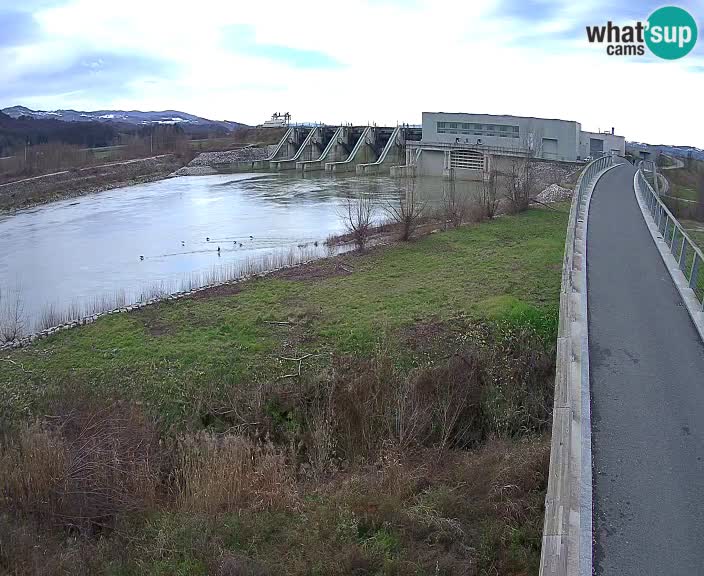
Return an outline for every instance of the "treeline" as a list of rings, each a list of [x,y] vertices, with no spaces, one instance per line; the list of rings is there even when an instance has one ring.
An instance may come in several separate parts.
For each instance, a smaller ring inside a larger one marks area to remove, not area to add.
[[[168,124],[138,127],[132,125],[129,132],[117,132],[114,126],[91,122],[86,123],[33,120],[20,120],[19,124],[31,128],[26,132],[18,131],[21,135],[18,143],[16,132],[0,130],[0,183],[37,175],[164,154],[176,154],[184,163],[190,161],[192,153],[189,136],[181,126]]]
[[[50,119],[37,119],[22,117],[15,119],[5,114],[0,112],[0,157],[9,155],[8,153],[26,145],[31,146],[56,142],[88,148],[109,146],[114,145],[119,138],[120,133],[115,126],[96,122],[66,122]]]
[[[26,117],[14,118],[0,112],[0,157],[14,155],[18,149],[22,149],[26,146],[36,146],[46,144],[61,144],[77,146],[81,148],[97,148],[124,145],[136,137],[142,138],[155,136],[162,140],[176,136],[189,139],[222,137],[228,134],[227,129],[217,124],[197,125],[185,125],[159,124],[139,126],[122,122],[68,122],[52,119],[39,119]]]

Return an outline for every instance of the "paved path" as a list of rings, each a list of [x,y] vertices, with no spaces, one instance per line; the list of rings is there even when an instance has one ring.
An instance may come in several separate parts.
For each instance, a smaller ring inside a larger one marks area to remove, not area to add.
[[[592,198],[588,229],[588,290],[594,493],[595,573],[600,576],[704,576],[704,347],[646,227],[633,192],[633,167],[626,163],[607,172],[599,182]]]
[[[663,166],[659,168],[662,170],[667,170],[683,168],[684,166],[684,162],[678,158],[677,158],[673,156],[663,155],[670,159],[673,163],[672,164],[668,166]]]

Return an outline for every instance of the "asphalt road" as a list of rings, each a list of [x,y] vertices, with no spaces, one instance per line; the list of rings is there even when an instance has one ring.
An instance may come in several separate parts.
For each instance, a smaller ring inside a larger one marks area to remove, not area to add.
[[[588,224],[587,257],[594,498],[595,574],[602,576],[704,576],[704,347],[644,222],[633,191],[633,167],[626,164],[610,170],[600,180],[592,198]]]

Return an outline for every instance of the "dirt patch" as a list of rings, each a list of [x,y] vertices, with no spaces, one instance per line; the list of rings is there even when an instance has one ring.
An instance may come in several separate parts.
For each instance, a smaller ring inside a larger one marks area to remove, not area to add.
[[[194,293],[188,296],[187,299],[199,300],[217,297],[221,297],[230,296],[239,293],[243,290],[243,282],[236,282],[238,283],[226,284],[205,289]]]
[[[323,279],[341,276],[346,276],[354,272],[353,266],[349,263],[347,258],[337,257],[318,261],[308,264],[291,268],[283,269],[273,273],[272,277],[279,279],[295,281],[301,281]]]
[[[464,317],[458,317],[445,320],[434,318],[427,321],[416,323],[400,330],[399,339],[406,347],[416,353],[428,355],[443,354],[450,354],[469,340],[481,342],[487,339],[487,329],[485,325],[471,321]]]
[[[135,318],[142,322],[146,332],[153,337],[160,337],[174,332],[175,328],[163,320],[162,316],[157,309],[159,306],[150,306],[135,312]]]

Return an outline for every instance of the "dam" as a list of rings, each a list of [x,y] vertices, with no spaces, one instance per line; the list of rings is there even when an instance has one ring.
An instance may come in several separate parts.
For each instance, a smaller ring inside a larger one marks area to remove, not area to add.
[[[516,164],[527,159],[571,164],[588,162],[603,155],[624,155],[625,139],[614,131],[594,132],[583,130],[579,122],[568,120],[484,114],[422,112],[422,125],[399,124],[395,126],[357,125],[296,124],[286,126],[286,131],[278,143],[269,147],[264,157],[214,166],[220,173],[253,172],[289,172],[303,175],[316,172],[335,174],[388,175],[395,177],[412,177],[421,176],[440,177],[446,180],[483,180],[488,173],[510,173]]]

